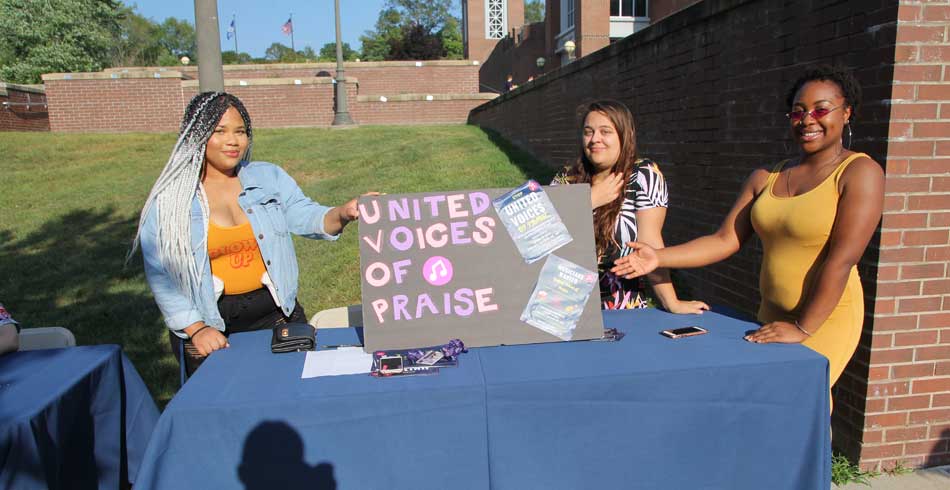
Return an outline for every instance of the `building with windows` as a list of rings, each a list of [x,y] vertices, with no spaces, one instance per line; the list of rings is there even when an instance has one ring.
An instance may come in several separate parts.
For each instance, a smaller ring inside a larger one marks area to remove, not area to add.
[[[527,26],[524,19],[525,0],[462,0],[462,27],[466,58],[478,61],[484,65],[480,73],[481,91],[500,91],[508,74],[512,75],[516,84],[520,83],[594,52],[634,33],[671,14],[697,2],[699,0],[545,0],[545,21]]]

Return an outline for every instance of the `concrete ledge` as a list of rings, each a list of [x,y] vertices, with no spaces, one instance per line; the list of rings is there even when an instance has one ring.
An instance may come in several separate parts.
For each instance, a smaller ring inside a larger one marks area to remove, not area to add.
[[[492,100],[500,94],[488,93],[479,93],[477,94],[401,94],[388,96],[386,95],[360,95],[356,98],[358,102],[398,102],[421,101],[441,101],[464,100]]]
[[[178,79],[184,78],[180,71],[164,70],[157,70],[153,71],[143,70],[135,71],[94,72],[66,73],[57,73],[43,74],[41,78],[45,81],[58,80],[97,80],[120,79],[144,79],[148,78],[165,79],[171,78]]]
[[[396,67],[424,67],[428,66],[447,67],[455,67],[478,66],[479,62],[475,60],[426,60],[424,61],[376,61],[344,62],[344,69],[357,68]],[[304,69],[316,69],[336,70],[336,62],[316,62],[312,63],[290,63],[222,65],[225,73],[229,71],[254,70],[266,71],[271,70]],[[148,71],[177,71],[190,74],[197,72],[197,64],[188,66],[172,67],[117,67],[103,69],[104,73],[119,72]]]
[[[303,77],[301,78],[259,78],[237,79],[225,79],[223,84],[227,87],[244,86],[268,86],[291,85],[332,85],[335,79],[328,77]],[[182,87],[199,87],[199,81],[197,80],[182,80]],[[352,77],[345,77],[346,84],[357,84],[359,79]]]
[[[0,96],[8,96],[8,90],[41,94],[45,94],[45,87],[42,85],[24,85],[9,83],[0,82]]]

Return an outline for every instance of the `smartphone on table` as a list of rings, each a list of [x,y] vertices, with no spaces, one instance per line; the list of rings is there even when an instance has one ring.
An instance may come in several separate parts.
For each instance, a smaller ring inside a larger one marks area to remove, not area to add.
[[[707,329],[697,326],[688,326],[680,328],[664,330],[660,332],[663,335],[672,339],[694,336],[708,333]]]

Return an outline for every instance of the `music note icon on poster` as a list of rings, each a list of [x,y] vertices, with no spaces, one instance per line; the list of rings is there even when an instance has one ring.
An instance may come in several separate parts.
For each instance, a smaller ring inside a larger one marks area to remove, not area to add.
[[[432,256],[423,265],[422,272],[425,279],[429,284],[436,286],[441,286],[450,282],[453,276],[453,269],[452,262],[447,258],[440,256]]]

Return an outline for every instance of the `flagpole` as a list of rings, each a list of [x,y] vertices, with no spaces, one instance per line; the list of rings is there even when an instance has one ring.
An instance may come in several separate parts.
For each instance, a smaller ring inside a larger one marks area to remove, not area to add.
[[[234,27],[233,36],[234,34],[234,47],[235,55],[237,56],[239,52],[238,49],[237,33],[236,22],[236,14],[235,12],[232,16],[232,24]]]
[[[296,54],[294,42],[294,26],[292,20],[292,13],[290,13],[290,21],[291,27],[290,31],[291,41],[291,45],[292,51]]]

